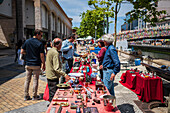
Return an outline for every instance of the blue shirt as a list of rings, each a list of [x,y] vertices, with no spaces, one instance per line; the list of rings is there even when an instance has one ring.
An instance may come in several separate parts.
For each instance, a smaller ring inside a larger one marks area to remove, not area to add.
[[[26,65],[31,66],[41,66],[41,62],[40,53],[44,53],[44,47],[42,43],[36,38],[31,38],[27,40],[26,41],[22,47],[22,50],[23,48],[26,52]]]
[[[111,69],[109,68],[113,69],[114,74],[117,74],[120,70],[120,63],[117,52],[114,46],[113,45],[109,45],[109,46],[105,48],[107,49],[103,60],[103,68],[108,68]]]
[[[74,48],[74,47],[73,43],[68,41],[69,40],[66,40],[62,42],[62,45],[61,50],[64,58],[69,59],[73,59],[73,56],[79,56],[79,55],[75,53]],[[70,45],[72,45],[72,49],[69,48]]]

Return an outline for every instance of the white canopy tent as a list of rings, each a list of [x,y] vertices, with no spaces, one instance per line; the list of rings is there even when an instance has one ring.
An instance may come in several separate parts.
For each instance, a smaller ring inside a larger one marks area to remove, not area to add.
[[[88,36],[87,35],[86,40],[90,40],[94,37],[91,36]]]
[[[81,40],[79,41],[84,40],[85,40],[85,38],[79,38],[76,40]]]

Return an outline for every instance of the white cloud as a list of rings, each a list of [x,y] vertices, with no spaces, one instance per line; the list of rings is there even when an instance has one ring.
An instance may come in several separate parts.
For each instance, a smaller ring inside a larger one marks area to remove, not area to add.
[[[78,16],[72,16],[73,20],[73,22],[81,22],[81,18]]]
[[[125,17],[125,14],[133,9],[133,5],[129,4],[122,4],[120,10],[118,14],[118,17]]]

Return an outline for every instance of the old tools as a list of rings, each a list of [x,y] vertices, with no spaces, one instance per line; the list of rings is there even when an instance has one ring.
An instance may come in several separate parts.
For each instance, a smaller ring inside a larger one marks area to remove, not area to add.
[[[96,98],[92,100],[98,104],[100,104],[100,100]]]
[[[73,103],[72,102],[70,108],[72,109],[76,109],[77,107],[78,106]]]
[[[72,98],[74,97],[64,96],[58,96],[58,98]]]
[[[74,95],[74,91],[72,90],[70,90],[70,92],[72,95],[73,96]]]
[[[54,102],[51,104],[56,105],[65,106],[63,107],[69,106],[69,103],[67,102]]]
[[[57,113],[61,113],[62,109],[62,106],[60,106]],[[54,111],[53,113],[55,113]]]
[[[64,95],[65,97],[68,93],[69,92],[64,92],[63,96]]]
[[[53,98],[54,101],[68,101],[68,99],[66,98]]]
[[[105,89],[103,82],[96,81],[95,87],[96,85],[96,90],[99,90],[97,89],[102,90],[104,88]]]

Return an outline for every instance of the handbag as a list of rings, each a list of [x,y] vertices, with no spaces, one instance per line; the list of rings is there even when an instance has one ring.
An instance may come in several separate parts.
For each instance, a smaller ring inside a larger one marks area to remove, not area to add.
[[[26,60],[26,57],[25,59],[26,55],[25,54],[21,54],[20,52],[20,56],[19,59],[22,60]]]
[[[44,92],[43,99],[47,101],[49,101],[49,90],[48,85],[47,83],[46,88]]]

